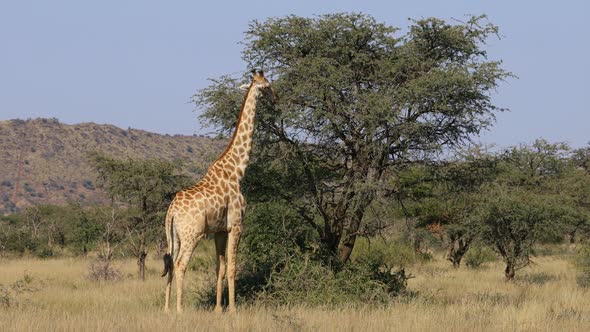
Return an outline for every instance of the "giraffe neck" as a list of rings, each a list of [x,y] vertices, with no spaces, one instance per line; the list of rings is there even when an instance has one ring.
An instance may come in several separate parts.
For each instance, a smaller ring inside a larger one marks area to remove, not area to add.
[[[244,100],[232,139],[222,157],[226,165],[232,166],[239,181],[243,176],[248,163],[252,144],[252,138],[254,130],[255,115],[257,100],[260,93],[258,89],[251,85]]]

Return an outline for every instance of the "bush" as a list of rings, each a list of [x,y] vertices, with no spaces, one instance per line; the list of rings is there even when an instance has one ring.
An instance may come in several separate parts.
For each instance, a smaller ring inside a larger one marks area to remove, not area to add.
[[[380,259],[385,264],[392,266],[408,266],[433,259],[431,253],[427,252],[416,252],[413,248],[411,244],[406,241],[393,240],[385,242],[380,239],[377,239],[370,242],[364,238],[357,239],[353,253],[353,259],[361,259],[365,257],[381,256],[376,258]]]
[[[574,258],[574,264],[579,272],[577,279],[577,284],[581,287],[587,288],[590,287],[590,245],[583,246]]]
[[[236,297],[239,302],[275,305],[307,304],[312,305],[346,305],[366,303],[384,303],[405,290],[408,277],[403,269],[397,270],[389,268],[395,260],[379,250],[372,250],[370,255],[356,259],[342,266],[335,267],[330,265],[330,258],[319,247],[313,230],[285,205],[276,202],[253,205],[247,215],[245,232],[240,247],[238,262],[240,266],[236,282]],[[200,305],[211,305],[215,303],[215,289],[216,279],[212,277],[208,286],[197,290],[197,299]]]
[[[45,244],[39,244],[34,248],[34,252],[33,250],[34,255],[40,258],[48,258],[53,256],[54,254],[53,249],[48,246]]]
[[[394,270],[373,260],[364,260],[350,263],[344,266],[342,270],[336,271],[320,262],[305,257],[291,260],[283,269],[272,274],[266,286],[254,298],[257,302],[274,306],[287,304],[326,305],[331,306],[387,303],[392,297],[406,290],[408,276],[407,278],[404,269]]]
[[[92,181],[90,180],[84,180],[83,183],[83,187],[89,190],[95,190],[95,187]]]
[[[465,254],[464,261],[466,266],[474,269],[479,268],[483,265],[487,263],[496,261],[497,257],[495,253],[490,249],[486,247],[479,246],[475,246],[468,250],[469,251]]]
[[[122,279],[122,275],[120,271],[110,265],[111,261],[109,260],[97,260],[90,265],[88,274],[86,279],[93,281],[118,281]]]

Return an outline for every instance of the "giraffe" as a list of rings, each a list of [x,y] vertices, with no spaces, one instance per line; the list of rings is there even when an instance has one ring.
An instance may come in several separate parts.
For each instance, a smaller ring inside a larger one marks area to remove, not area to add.
[[[216,270],[217,280],[215,313],[222,313],[221,298],[226,266],[226,253],[227,255],[227,271],[229,294],[229,312],[235,312],[235,281],[237,248],[242,231],[242,219],[246,204],[240,189],[240,183],[249,161],[249,155],[251,148],[257,99],[263,94],[271,91],[270,84],[261,71],[252,71],[252,79],[245,96],[231,141],[224,151],[212,164],[201,180],[193,186],[178,192],[168,208],[165,222],[168,250],[164,257],[164,268],[163,277],[168,275],[165,299],[165,311],[169,311],[173,274],[176,274],[177,296],[177,312],[183,312],[183,282],[187,266],[194,250],[200,240],[208,234],[214,233],[217,263]]]

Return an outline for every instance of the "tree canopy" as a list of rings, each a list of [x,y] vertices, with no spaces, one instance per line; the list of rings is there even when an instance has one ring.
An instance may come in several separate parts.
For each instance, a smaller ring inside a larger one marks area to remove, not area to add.
[[[271,193],[288,201],[318,233],[323,248],[345,262],[350,256],[367,208],[378,194],[385,174],[392,174],[409,163],[422,160],[433,153],[464,143],[493,123],[495,113],[503,110],[492,103],[491,94],[501,81],[512,74],[501,68],[501,62],[488,59],[484,46],[487,39],[498,32],[498,27],[485,22],[485,17],[474,17],[464,23],[450,24],[442,20],[432,18],[412,21],[408,33],[398,36],[399,29],[377,21],[369,15],[340,13],[308,18],[293,16],[252,22],[246,33],[243,56],[249,67],[265,68],[280,99],[275,105],[265,104],[258,108],[255,149],[245,187],[254,195]],[[232,130],[239,109],[241,97],[238,87],[244,80],[223,76],[195,95],[196,104],[204,108],[203,119],[225,131]]]

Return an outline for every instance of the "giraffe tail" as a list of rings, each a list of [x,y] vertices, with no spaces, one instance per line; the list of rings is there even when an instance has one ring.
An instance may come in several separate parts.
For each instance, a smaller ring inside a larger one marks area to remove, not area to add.
[[[164,255],[163,259],[164,263],[164,270],[162,276],[163,277],[170,273],[171,275],[173,268],[173,264],[174,242],[173,219],[173,217],[167,215],[166,219],[166,234],[168,245],[168,252]]]

